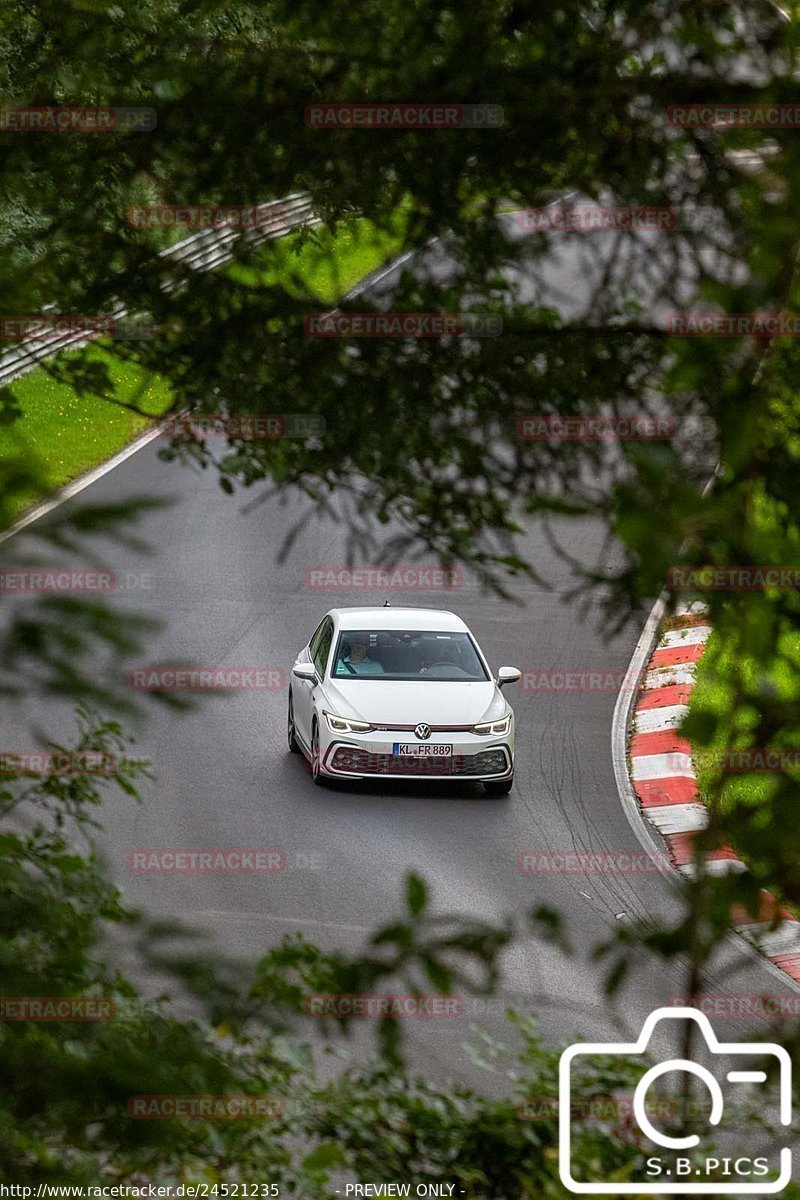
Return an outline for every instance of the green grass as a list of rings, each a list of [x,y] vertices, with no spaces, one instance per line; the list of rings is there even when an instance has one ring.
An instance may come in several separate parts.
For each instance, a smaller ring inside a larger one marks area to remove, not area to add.
[[[61,361],[82,355],[85,366],[106,368],[110,385],[103,396],[80,396],[67,384],[56,381],[42,368],[32,371],[5,389],[19,415],[7,428],[0,450],[0,467],[12,471],[23,456],[37,470],[37,485],[8,495],[2,507],[2,522],[8,525],[36,502],[121,450],[148,423],[119,405],[132,402],[149,413],[159,414],[170,408],[172,396],[168,380],[129,360],[122,361],[98,343],[82,351],[64,352],[56,358]],[[252,286],[281,284],[292,297],[310,293],[323,305],[333,304],[366,275],[395,256],[403,244],[406,216],[400,208],[385,230],[359,218],[343,224],[335,234],[326,229],[314,229],[304,235],[290,235],[262,247],[253,265],[234,264],[225,268],[233,278]]]
[[[0,457],[9,466],[23,456],[36,471],[38,478],[36,487],[16,493],[9,504],[3,506],[4,517],[11,522],[30,506],[84,472],[103,462],[121,449],[148,423],[119,404],[134,403],[148,412],[159,413],[169,408],[172,397],[168,382],[161,376],[150,373],[135,363],[121,360],[97,343],[81,351],[64,352],[58,356],[62,361],[82,355],[84,365],[106,369],[109,380],[108,394],[118,403],[93,395],[79,396],[68,384],[54,380],[43,368],[36,369],[10,385],[20,416],[10,427],[4,440]]]
[[[407,221],[406,209],[400,208],[392,216],[387,228],[379,228],[365,219],[354,219],[342,224],[334,235],[326,228],[313,228],[300,236],[290,235],[264,246],[253,265],[234,264],[227,269],[232,278],[251,285],[258,283],[271,287],[280,282],[290,296],[297,297],[310,293],[323,303],[334,304],[366,275],[395,256],[402,245]]]

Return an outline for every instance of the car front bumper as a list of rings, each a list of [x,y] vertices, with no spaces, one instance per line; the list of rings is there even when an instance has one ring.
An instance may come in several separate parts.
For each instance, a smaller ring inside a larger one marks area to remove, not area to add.
[[[392,749],[395,743],[415,743],[414,733],[406,730],[382,730],[363,735],[344,735],[329,733],[328,743],[321,746],[323,774],[348,778],[391,777],[410,779],[444,780],[456,778],[467,778],[477,781],[503,780],[514,773],[513,727],[510,736],[492,738],[456,731],[436,731],[425,745],[431,747],[439,745],[452,745],[452,755],[433,755],[429,757],[395,756]]]

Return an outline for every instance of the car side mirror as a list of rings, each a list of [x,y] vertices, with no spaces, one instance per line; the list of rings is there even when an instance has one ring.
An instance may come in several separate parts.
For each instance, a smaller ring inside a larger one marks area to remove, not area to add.
[[[501,688],[508,684],[519,682],[522,673],[519,669],[507,666],[499,667],[497,679],[497,686]]]
[[[296,678],[312,681],[317,680],[317,673],[313,663],[297,662],[292,669],[292,673]]]

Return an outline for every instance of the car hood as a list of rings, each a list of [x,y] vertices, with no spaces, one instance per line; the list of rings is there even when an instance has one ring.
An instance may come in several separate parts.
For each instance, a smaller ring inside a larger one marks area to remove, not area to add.
[[[480,682],[384,681],[373,677],[352,681],[329,681],[325,691],[337,715],[363,720],[373,724],[413,726],[420,722],[436,725],[468,725],[500,717],[506,710],[506,703],[493,681]]]

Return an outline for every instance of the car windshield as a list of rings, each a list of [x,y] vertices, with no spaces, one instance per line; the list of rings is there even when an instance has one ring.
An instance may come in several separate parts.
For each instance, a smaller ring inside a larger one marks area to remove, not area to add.
[[[347,630],[340,633],[332,666],[332,677],[337,679],[378,678],[385,680],[445,681],[458,682],[484,682],[489,678],[483,666],[470,636],[464,632]]]

